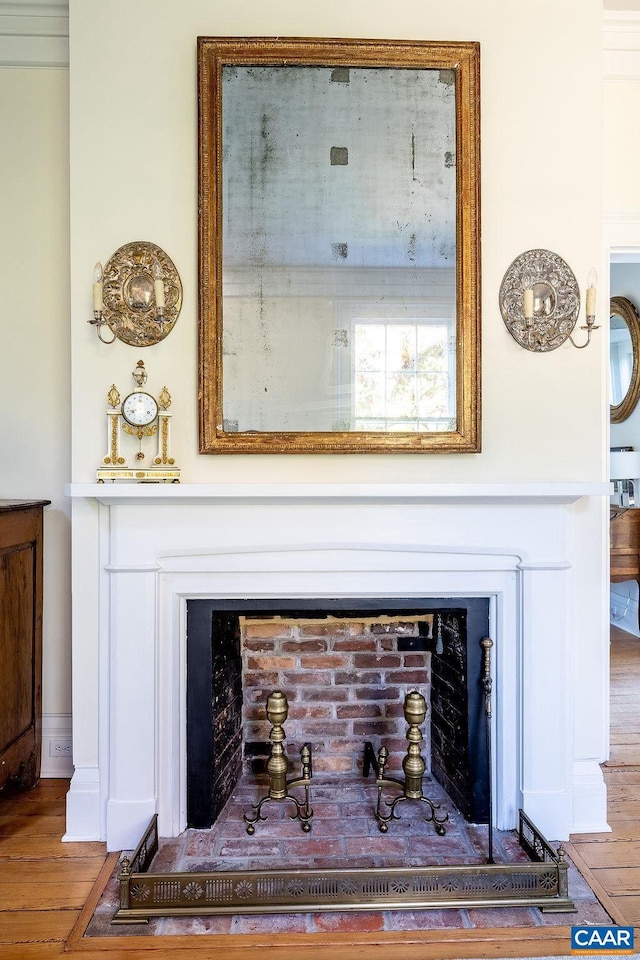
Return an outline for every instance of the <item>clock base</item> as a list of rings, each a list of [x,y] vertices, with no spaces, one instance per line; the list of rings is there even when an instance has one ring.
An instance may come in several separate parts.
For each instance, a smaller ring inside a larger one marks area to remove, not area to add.
[[[107,468],[101,468],[96,471],[97,483],[103,483],[107,480],[114,481],[121,480],[125,480],[137,482],[165,482],[180,483],[180,469],[174,469],[155,468],[146,469],[124,468],[109,469]]]

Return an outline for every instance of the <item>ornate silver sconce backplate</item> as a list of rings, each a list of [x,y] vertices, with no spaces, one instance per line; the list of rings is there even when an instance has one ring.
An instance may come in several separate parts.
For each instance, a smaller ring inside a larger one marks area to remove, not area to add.
[[[575,326],[580,308],[580,296],[578,284],[572,270],[559,255],[544,249],[533,249],[520,254],[511,264],[504,275],[499,294],[500,310],[507,329],[521,346],[533,352],[547,352],[557,348],[569,338]],[[524,290],[533,290],[533,317],[526,320],[524,306]]]
[[[182,303],[182,284],[176,268],[169,256],[157,245],[144,241],[135,241],[120,247],[105,264],[103,278],[103,319],[117,338],[130,345],[141,347],[157,343],[171,332],[180,312]],[[154,292],[154,269],[159,268],[163,279],[165,299],[164,310],[158,310]]]

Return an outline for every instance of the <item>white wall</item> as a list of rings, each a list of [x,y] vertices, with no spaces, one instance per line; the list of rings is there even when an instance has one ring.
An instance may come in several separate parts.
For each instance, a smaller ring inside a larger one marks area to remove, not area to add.
[[[640,76],[632,73],[625,75],[608,75],[604,84],[603,103],[604,137],[604,206],[606,214],[613,219],[617,216],[624,217],[640,210],[640,178],[637,174],[637,164],[629,160],[638,157],[640,150],[640,125],[634,121],[640,110]]]
[[[508,0],[482,4],[459,0],[447,4],[409,0],[398,6],[377,0],[366,5],[333,1],[318,5],[252,0],[234,6],[217,0],[186,0],[177,7],[171,0],[71,0],[71,163],[73,422],[72,479],[90,482],[104,450],[102,423],[106,391],[113,382],[126,389],[141,351],[120,343],[103,347],[85,321],[91,315],[91,269],[124,242],[148,238],[166,249],[181,273],[184,286],[183,312],[169,337],[144,353],[151,388],[167,384],[174,398],[175,447],[186,481],[242,480],[249,466],[254,479],[342,480],[366,472],[368,479],[465,480],[602,479],[606,423],[601,404],[603,337],[588,350],[577,351],[567,344],[550,355],[535,355],[521,349],[507,333],[496,305],[499,286],[506,267],[523,250],[540,245],[563,255],[583,285],[590,266],[600,258],[600,151],[593,148],[593,130],[599,126],[601,94],[601,9],[599,0],[538,0],[523,30],[521,11]],[[197,170],[196,36],[216,35],[374,36],[480,41],[482,46],[483,454],[456,456],[263,456],[255,458],[199,456],[197,436]],[[575,409],[588,429],[576,430]]]
[[[42,771],[45,776],[69,774],[71,762],[49,756],[49,737],[71,741],[70,585],[70,507],[62,492],[70,470],[70,367],[69,356],[68,71],[64,69],[0,67],[0,72],[0,205],[1,215],[0,248],[3,282],[1,373],[3,412],[0,422],[1,475],[0,498],[49,499],[53,502],[45,510],[43,665],[43,728],[45,736]]]

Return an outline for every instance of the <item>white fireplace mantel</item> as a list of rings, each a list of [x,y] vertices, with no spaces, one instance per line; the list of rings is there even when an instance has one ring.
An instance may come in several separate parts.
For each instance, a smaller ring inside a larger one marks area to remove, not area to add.
[[[216,484],[205,483],[113,483],[74,483],[67,485],[65,493],[72,498],[95,499],[104,504],[143,503],[194,503],[234,501],[240,503],[277,502],[325,502],[452,503],[559,503],[570,504],[585,496],[609,496],[609,484],[604,482],[558,482],[516,483],[502,482],[472,483],[223,483]]]
[[[584,551],[576,537],[576,519],[590,500],[604,530],[608,482],[505,483],[368,483],[70,484],[66,491],[73,501],[73,706],[75,771],[67,801],[67,840],[105,839],[110,849],[130,849],[153,813],[158,812],[162,836],[176,835],[185,827],[186,755],[186,605],[189,598],[339,597],[489,597],[495,647],[496,717],[496,826],[510,827],[521,804],[551,840],[565,839],[570,831],[606,830],[606,790],[600,768],[607,728],[606,631],[575,626]],[[600,562],[586,547],[591,571]]]

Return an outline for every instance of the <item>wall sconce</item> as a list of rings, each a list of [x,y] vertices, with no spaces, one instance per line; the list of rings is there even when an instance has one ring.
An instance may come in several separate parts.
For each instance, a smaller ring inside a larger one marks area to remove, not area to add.
[[[612,503],[621,506],[639,506],[640,488],[640,451],[621,450],[623,451],[612,451],[610,455],[610,479],[613,483],[614,488]]]
[[[547,352],[555,349],[569,339],[574,347],[582,349],[590,343],[592,331],[598,329],[595,320],[597,274],[593,268],[589,271],[585,302],[586,324],[580,328],[587,331],[587,339],[582,345],[575,342],[572,335],[580,310],[580,292],[575,276],[564,260],[552,251],[535,249],[524,252],[515,259],[506,271],[500,288],[499,299],[501,314],[509,332],[522,347],[534,352]]]
[[[86,321],[95,326],[98,337],[103,343],[113,343],[116,338],[130,345],[141,347],[160,342],[173,329],[182,305],[182,285],[175,265],[164,251],[154,244],[142,240],[123,245],[112,255],[103,268],[100,263],[95,264],[93,282],[93,319]],[[104,338],[105,326],[111,332],[110,338]]]

